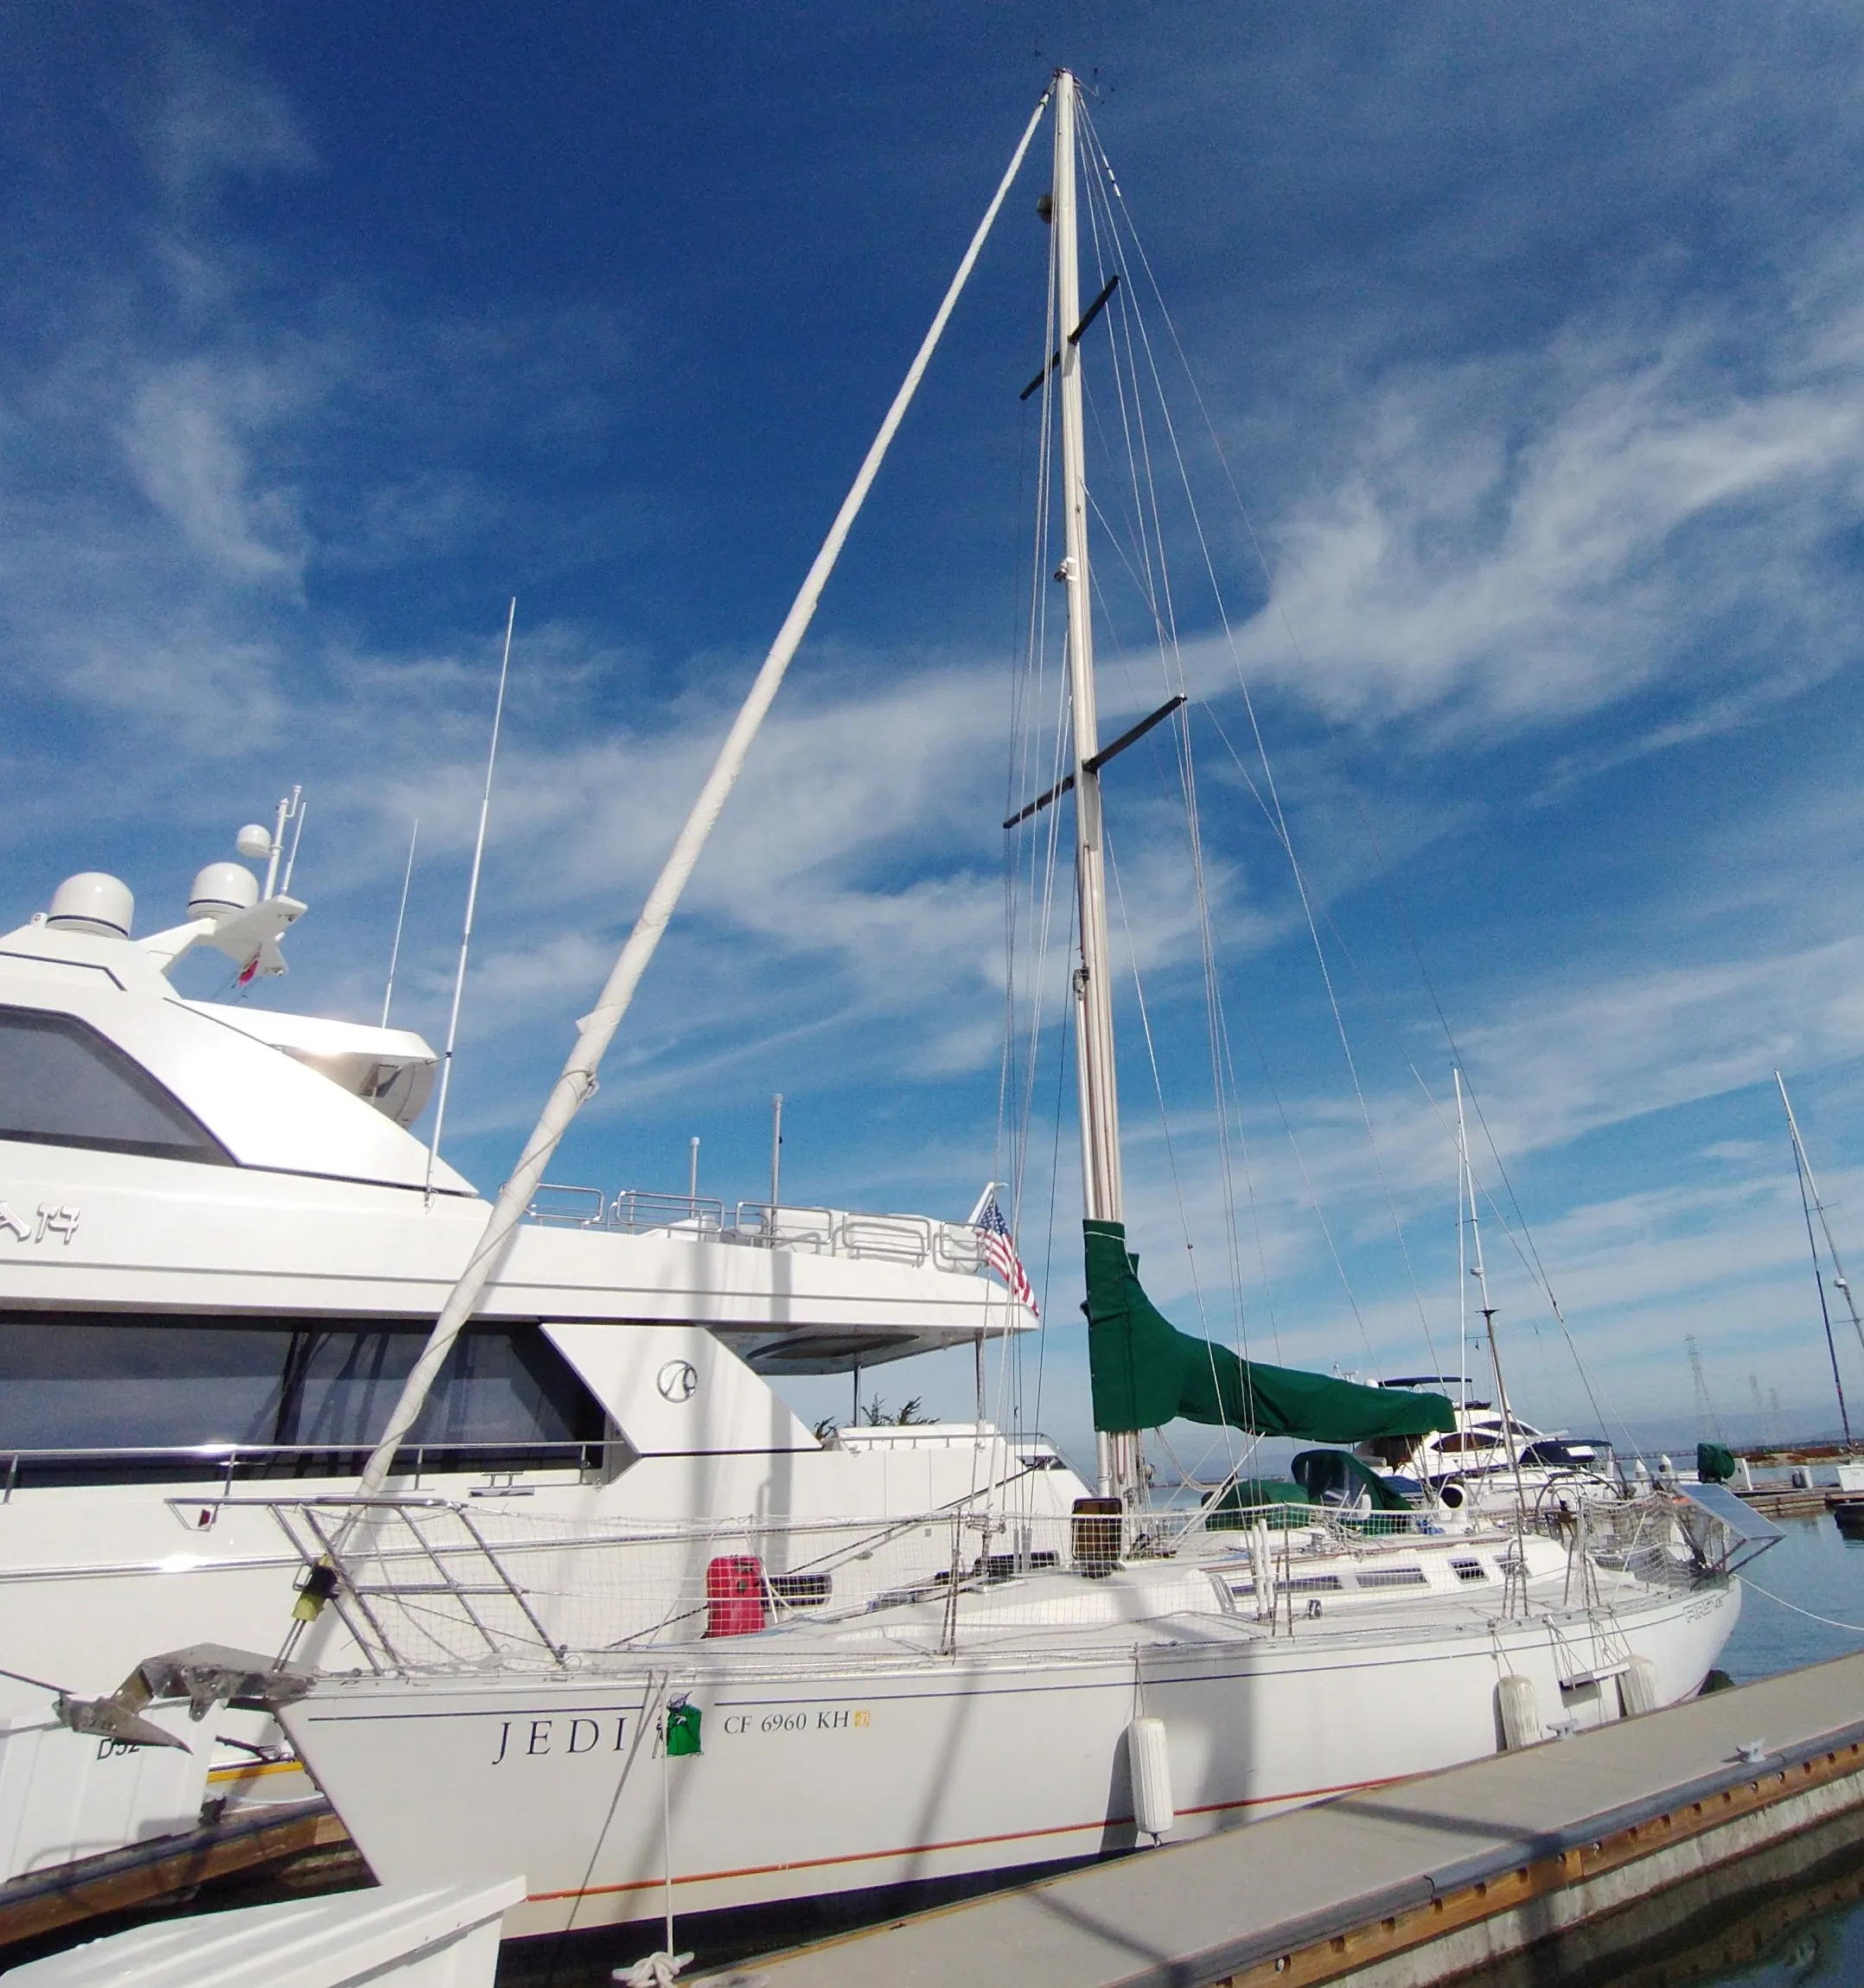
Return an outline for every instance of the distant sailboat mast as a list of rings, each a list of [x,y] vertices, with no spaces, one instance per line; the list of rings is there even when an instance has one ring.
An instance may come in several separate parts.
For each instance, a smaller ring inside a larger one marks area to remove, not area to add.
[[[1105,864],[1099,772],[1084,452],[1076,207],[1076,80],[1066,70],[1056,72],[1051,222],[1054,228],[1057,327],[1063,329],[1058,365],[1065,552],[1061,575],[1065,583],[1076,808],[1079,960],[1074,978],[1085,1217],[1090,1220],[1123,1222],[1123,1190],[1108,953]],[[1101,1494],[1132,1497],[1142,1488],[1143,1468],[1137,1430],[1098,1434],[1097,1475]]]
[[[1844,1296],[1861,1346],[1864,1349],[1864,1324],[1842,1266],[1782,1074],[1778,1069],[1775,1074],[1789,1125],[1823,1321],[1847,1450],[1855,1448],[1844,1394],[1821,1264],[1813,1229],[1813,1216],[1816,1212],[1834,1265],[1834,1284]]]
[[[1515,1481],[1516,1495],[1513,1517],[1516,1536],[1513,1571],[1509,1572],[1506,1599],[1510,1610],[1526,1604],[1524,1586],[1526,1501],[1518,1435],[1505,1385],[1495,1326],[1497,1312],[1488,1288],[1477,1196],[1468,1149],[1460,1068],[1453,1068],[1459,1167],[1466,1206],[1471,1253],[1466,1274],[1477,1282],[1507,1459]]]

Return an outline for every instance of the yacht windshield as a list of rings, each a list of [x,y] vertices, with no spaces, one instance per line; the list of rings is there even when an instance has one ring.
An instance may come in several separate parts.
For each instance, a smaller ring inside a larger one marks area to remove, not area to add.
[[[130,1057],[95,1030],[73,1016],[0,1007],[0,1139],[227,1164],[229,1156],[204,1127]]]

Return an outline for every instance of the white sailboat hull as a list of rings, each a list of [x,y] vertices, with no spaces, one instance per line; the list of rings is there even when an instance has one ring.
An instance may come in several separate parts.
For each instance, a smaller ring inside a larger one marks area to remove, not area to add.
[[[1206,1833],[1344,1791],[1484,1756],[1497,1748],[1497,1680],[1509,1673],[1531,1679],[1542,1724],[1590,1725],[1623,1716],[1618,1678],[1631,1656],[1650,1660],[1660,1704],[1697,1690],[1739,1614],[1739,1588],[1722,1583],[1640,1596],[1605,1613],[1248,1637],[1188,1617],[1181,1640],[934,1659],[851,1654],[814,1664],[782,1636],[657,1650],[598,1674],[325,1679],[283,1722],[382,1883],[400,1884],[521,1868],[528,1896],[506,1922],[513,1936],[658,1917],[669,1862],[677,1911],[706,1911],[1098,1856],[1137,1845],[1125,1736],[1135,1716],[1161,1719],[1168,1738],[1173,1840]],[[669,1697],[684,1692],[702,1711],[703,1754],[665,1760],[654,1731]]]

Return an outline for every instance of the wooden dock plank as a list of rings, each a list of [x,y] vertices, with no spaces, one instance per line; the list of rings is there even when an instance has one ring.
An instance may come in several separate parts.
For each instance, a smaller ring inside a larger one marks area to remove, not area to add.
[[[0,1949],[89,1920],[153,1904],[214,1880],[348,1844],[348,1832],[322,1796],[254,1812],[228,1821],[80,1860],[0,1885]]]

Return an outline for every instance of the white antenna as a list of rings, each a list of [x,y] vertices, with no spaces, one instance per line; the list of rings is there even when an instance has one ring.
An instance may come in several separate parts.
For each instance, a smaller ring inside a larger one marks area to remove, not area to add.
[[[305,818],[308,814],[308,802],[299,801],[295,807],[296,822],[290,854],[286,860],[280,889],[285,895],[289,896]]]
[[[442,1060],[434,1128],[429,1150],[425,1190],[428,1203],[431,1203],[434,1169],[437,1161],[456,1042],[483,854],[505,695],[515,612],[514,596],[510,602],[492,731],[447,1035]]]
[[[689,1192],[688,1199],[696,1217],[697,1210],[700,1137],[695,1134],[690,1139]]]
[[[302,785],[294,785],[291,793],[278,801],[269,853],[269,862],[262,898],[268,900],[273,896],[278,884],[285,826],[300,812]]]
[[[393,984],[408,901],[418,830],[418,818],[414,818],[392,948],[385,992],[381,1025],[385,1029],[388,1027]]]
[[[781,1093],[773,1095],[773,1112],[770,1177],[771,1227],[774,1236],[780,1197],[781,1160],[782,1140],[782,1128],[783,1098]]]

